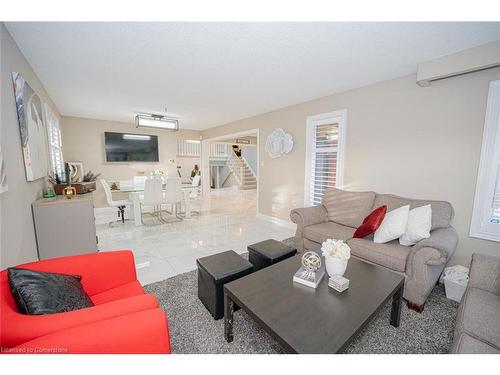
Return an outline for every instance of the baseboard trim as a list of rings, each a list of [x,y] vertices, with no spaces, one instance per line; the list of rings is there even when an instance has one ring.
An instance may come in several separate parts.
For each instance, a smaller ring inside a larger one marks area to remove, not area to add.
[[[111,211],[109,210],[113,207],[94,207],[94,211],[97,212],[106,212]]]
[[[257,218],[261,219],[280,225],[291,229],[296,230],[296,224],[290,221],[278,218],[268,215],[260,213],[257,213],[256,216]]]
[[[94,207],[94,212],[97,214],[107,214],[111,213],[116,214],[117,210],[117,207],[108,206],[106,207]],[[131,209],[128,207],[125,208],[126,212],[127,211]]]

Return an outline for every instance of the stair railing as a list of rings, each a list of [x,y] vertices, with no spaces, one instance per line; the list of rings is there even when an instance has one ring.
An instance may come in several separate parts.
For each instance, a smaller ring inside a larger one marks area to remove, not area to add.
[[[245,174],[243,165],[240,165],[239,169],[241,185],[244,186],[245,184]]]
[[[234,150],[235,149],[231,149],[230,154],[230,156],[228,160],[228,165],[229,167],[233,172],[241,188],[245,183],[245,180],[244,165],[240,157],[237,156]]]
[[[255,179],[257,179],[257,176],[255,172],[246,159],[243,155],[242,155],[240,159],[246,166],[250,171]]]
[[[211,145],[210,143],[209,156],[212,157],[227,157],[229,156],[228,151],[228,145],[223,143],[212,143]]]

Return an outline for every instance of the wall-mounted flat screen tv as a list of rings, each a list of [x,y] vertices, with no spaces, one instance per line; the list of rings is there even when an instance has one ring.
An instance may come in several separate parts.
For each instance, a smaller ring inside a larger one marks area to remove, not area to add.
[[[159,162],[158,141],[158,137],[153,135],[105,132],[105,144],[106,162]]]

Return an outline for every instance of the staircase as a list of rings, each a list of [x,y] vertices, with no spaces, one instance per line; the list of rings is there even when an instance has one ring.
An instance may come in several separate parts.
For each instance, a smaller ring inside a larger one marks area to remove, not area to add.
[[[231,150],[231,154],[228,160],[227,164],[229,168],[234,175],[237,181],[240,190],[249,190],[257,188],[257,180],[255,175],[243,157],[237,156],[233,150]]]

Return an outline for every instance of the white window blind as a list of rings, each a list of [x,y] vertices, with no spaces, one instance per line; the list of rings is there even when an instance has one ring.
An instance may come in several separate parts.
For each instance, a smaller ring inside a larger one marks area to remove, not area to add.
[[[342,179],[342,157],[341,152],[343,149],[342,133],[345,122],[345,111],[336,112],[312,117],[308,119],[308,127],[306,155],[306,182],[305,205],[319,205],[326,190],[332,187],[340,186]]]
[[[311,170],[311,196],[310,198],[311,204],[316,205],[321,203],[322,196],[327,189],[336,186],[337,161],[338,143],[338,123],[331,124],[319,125],[315,127],[314,141]]]
[[[491,208],[490,213],[490,223],[500,225],[500,158],[497,162],[496,172],[497,171],[496,175],[494,191],[493,195]]]
[[[64,170],[64,166],[62,146],[62,138],[58,118],[53,112],[48,105],[45,105],[45,115],[47,127],[48,142],[49,150],[49,158],[51,170],[51,174],[53,175],[57,174],[60,178],[63,178]]]
[[[479,169],[476,186],[476,190],[470,232],[470,236],[500,242],[500,80],[490,82],[481,150],[481,155]]]

